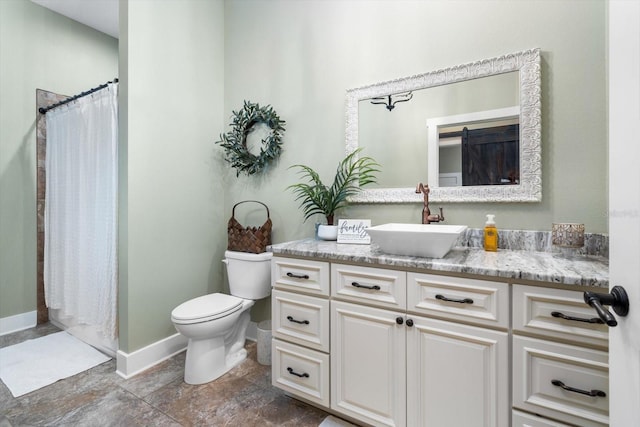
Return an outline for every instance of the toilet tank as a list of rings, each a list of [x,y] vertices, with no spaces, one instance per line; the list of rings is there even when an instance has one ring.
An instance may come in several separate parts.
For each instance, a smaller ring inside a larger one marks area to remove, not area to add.
[[[230,251],[225,251],[225,260],[223,260],[227,267],[230,294],[241,298],[255,300],[261,299],[267,297],[271,294],[271,264],[272,252],[266,252],[258,254]]]

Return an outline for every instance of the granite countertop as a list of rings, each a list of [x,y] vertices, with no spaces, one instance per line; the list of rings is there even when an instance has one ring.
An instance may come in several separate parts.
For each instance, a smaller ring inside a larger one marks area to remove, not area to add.
[[[440,272],[462,273],[513,279],[547,282],[559,284],[608,288],[609,284],[608,257],[589,255],[568,256],[557,252],[544,252],[501,249],[496,252],[487,252],[480,248],[456,246],[444,257],[439,259],[393,255],[380,252],[376,245],[339,244],[334,241],[321,241],[313,239],[304,239],[296,241],[274,244],[269,249],[276,255],[310,257],[332,261],[345,261],[370,264],[377,267],[395,267],[417,269],[425,269]]]

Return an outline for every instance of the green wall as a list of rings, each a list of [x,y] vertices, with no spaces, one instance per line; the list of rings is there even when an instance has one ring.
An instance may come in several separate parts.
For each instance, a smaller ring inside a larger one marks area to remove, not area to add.
[[[110,37],[26,0],[0,0],[0,7],[0,318],[7,317],[36,310],[36,132],[36,88],[63,94],[72,95],[111,80],[118,75],[118,41]]]
[[[541,203],[488,204],[443,204],[448,222],[482,228],[486,212],[494,212],[500,228],[550,230],[553,221],[584,222],[588,232],[607,232],[607,177],[605,39],[605,2],[584,0],[544,1],[272,1],[249,0],[226,2],[225,112],[240,108],[243,99],[272,105],[288,123],[284,141],[284,151],[277,167],[263,178],[243,178],[231,182],[226,194],[229,201],[258,196],[272,207],[274,222],[274,241],[279,242],[312,235],[313,221],[302,224],[302,215],[291,194],[283,189],[297,178],[289,165],[302,162],[315,168],[330,181],[337,163],[344,154],[344,102],[346,89],[417,74],[446,67],[536,47],[542,50],[542,103],[543,199]],[[350,208],[341,216],[371,218],[374,224],[392,221],[420,222],[420,205],[362,205]]]
[[[606,56],[605,1],[545,1],[257,0],[121,1],[120,87],[120,294],[119,311],[121,350],[130,352],[175,333],[169,318],[170,310],[185,299],[226,288],[221,261],[226,243],[226,224],[234,202],[256,198],[270,205],[274,243],[312,236],[314,220],[304,222],[294,198],[285,188],[297,180],[291,164],[307,163],[329,180],[344,152],[344,90],[535,47],[542,48],[543,201],[535,204],[444,204],[447,221],[482,228],[486,212],[494,212],[500,228],[549,230],[553,221],[585,222],[588,232],[607,232]],[[23,0],[0,0],[1,133],[0,160],[0,318],[35,309],[35,87],[72,95],[118,75],[118,41]],[[223,159],[223,150],[212,143],[227,130],[231,111],[241,108],[243,100],[271,104],[287,123],[282,157],[262,176],[236,176]],[[340,216],[370,218],[376,224],[393,221],[420,222],[420,205],[352,205]],[[261,209],[242,208],[237,218],[244,224],[261,224],[264,219]],[[251,312],[255,321],[269,317],[269,301],[262,301]]]
[[[607,233],[607,164],[605,43],[606,39],[605,1],[574,0],[550,1],[362,1],[356,0],[336,1],[247,0],[226,2],[225,87],[225,114],[240,108],[244,99],[263,104],[271,104],[287,123],[282,155],[277,165],[264,176],[228,180],[225,207],[241,199],[258,198],[269,205],[272,213],[274,243],[313,236],[314,219],[305,223],[292,194],[284,189],[297,179],[290,165],[300,163],[312,166],[328,181],[332,180],[336,165],[344,155],[345,90],[536,47],[542,49],[542,163],[543,199],[541,203],[474,204],[470,203],[442,204],[448,224],[465,224],[472,227],[483,227],[486,213],[495,213],[498,227],[506,229],[550,230],[552,222],[584,222],[588,232]],[[352,206],[342,213],[341,217],[370,218],[373,224],[389,222],[420,222],[421,208],[418,204]],[[268,306],[262,305],[263,311],[254,310],[254,319],[268,318]]]
[[[130,352],[176,333],[170,319],[170,311],[183,301],[223,289],[222,260],[226,241],[224,194],[219,165],[213,155],[213,141],[219,129],[223,127],[223,89],[224,11],[222,1],[171,1],[138,0],[121,3],[120,72],[123,77],[120,104],[121,121],[120,125],[119,290],[120,350]]]

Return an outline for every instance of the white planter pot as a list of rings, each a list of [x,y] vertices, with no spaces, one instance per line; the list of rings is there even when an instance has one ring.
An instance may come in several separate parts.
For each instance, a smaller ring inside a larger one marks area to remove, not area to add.
[[[334,225],[319,225],[318,230],[318,239],[333,241],[337,240],[338,230],[338,226]]]

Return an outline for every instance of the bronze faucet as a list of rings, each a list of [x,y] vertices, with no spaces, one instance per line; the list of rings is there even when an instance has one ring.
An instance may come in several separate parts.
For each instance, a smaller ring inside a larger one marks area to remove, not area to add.
[[[440,213],[432,215],[429,208],[429,194],[430,190],[428,184],[426,185],[419,183],[416,188],[416,193],[424,193],[424,202],[422,214],[422,224],[429,224],[433,222],[439,222],[444,221],[443,210],[442,208],[439,208]]]

